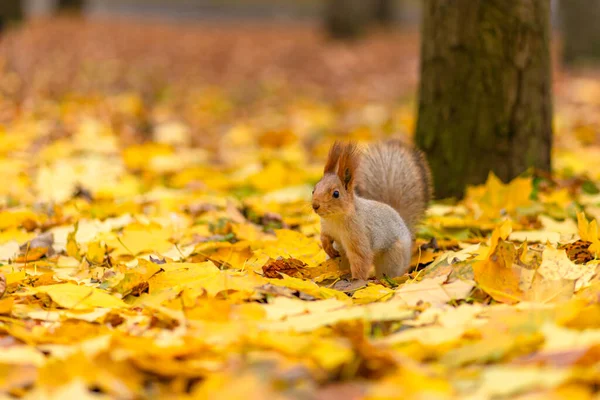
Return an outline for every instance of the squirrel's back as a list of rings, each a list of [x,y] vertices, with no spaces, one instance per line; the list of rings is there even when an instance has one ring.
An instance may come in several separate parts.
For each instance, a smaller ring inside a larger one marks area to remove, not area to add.
[[[397,139],[371,144],[362,156],[361,164],[358,169],[356,191],[362,197],[388,204],[399,213],[413,235],[416,224],[421,220],[432,197],[431,175],[429,167],[424,154],[416,148],[404,144]]]

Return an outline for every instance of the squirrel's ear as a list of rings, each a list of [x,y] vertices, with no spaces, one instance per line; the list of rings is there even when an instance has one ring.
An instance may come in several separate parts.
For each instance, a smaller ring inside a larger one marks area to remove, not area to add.
[[[354,143],[348,143],[343,148],[339,158],[337,175],[344,185],[346,190],[351,190],[353,187],[354,180],[360,159],[360,154],[357,145]]]
[[[324,174],[330,173],[334,173],[340,157],[344,149],[343,144],[336,140],[330,149],[324,169]]]
[[[344,175],[343,182],[346,190],[348,190],[349,186],[352,181],[353,176],[349,168],[346,168],[344,172]]]

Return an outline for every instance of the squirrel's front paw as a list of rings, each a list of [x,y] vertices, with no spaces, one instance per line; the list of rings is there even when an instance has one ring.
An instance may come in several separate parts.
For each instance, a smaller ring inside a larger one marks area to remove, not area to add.
[[[340,256],[340,253],[332,246],[334,245],[331,245],[324,247],[324,250],[329,257],[332,258],[332,259]]]
[[[340,255],[338,251],[334,248],[333,244],[333,240],[326,236],[321,237],[322,241],[322,245],[323,249],[330,258],[335,258],[339,256]]]

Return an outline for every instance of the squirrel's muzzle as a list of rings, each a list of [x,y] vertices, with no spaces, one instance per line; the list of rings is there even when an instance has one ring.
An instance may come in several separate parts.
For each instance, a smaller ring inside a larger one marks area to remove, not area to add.
[[[320,205],[317,203],[313,202],[312,205],[313,210],[316,211],[319,209]]]

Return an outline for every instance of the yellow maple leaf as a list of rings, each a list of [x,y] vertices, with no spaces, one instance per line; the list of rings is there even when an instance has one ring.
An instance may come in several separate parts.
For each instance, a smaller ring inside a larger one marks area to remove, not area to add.
[[[277,237],[276,241],[267,241],[259,253],[267,254],[271,258],[276,259],[281,256],[288,258],[292,258],[300,260],[307,264],[308,267],[314,267],[324,262],[327,258],[325,253],[321,248],[317,240],[308,238],[301,233],[285,229],[280,229],[275,231]]]
[[[95,241],[88,243],[88,248],[86,254],[86,259],[90,262],[94,264],[103,264],[104,262],[107,251],[105,244],[99,241]]]
[[[77,221],[74,226],[74,230],[67,234],[67,241],[66,250],[68,255],[78,260],[81,260],[80,251],[79,246],[76,241],[76,237],[78,230],[79,225]]]
[[[483,217],[490,219],[499,218],[503,213],[512,214],[519,208],[529,206],[531,203],[530,197],[533,187],[531,178],[524,178],[518,177],[506,184],[505,184],[490,171],[486,184],[467,188],[465,203],[480,211]]]
[[[250,248],[250,242],[245,241],[241,241],[234,244],[227,242],[221,242],[215,243],[213,242],[203,243],[195,247],[194,251],[202,256],[214,261],[218,264],[224,265],[230,268],[239,269],[243,269],[247,260],[252,256],[252,252]]]
[[[581,239],[586,241],[591,242],[591,244],[588,249],[589,251],[597,256],[600,254],[600,244],[598,228],[596,219],[593,219],[590,223],[586,218],[584,212],[577,213],[579,236],[580,234]]]
[[[148,169],[151,165],[152,160],[156,157],[169,155],[173,153],[171,146],[157,143],[148,143],[144,144],[129,147],[123,151],[123,158],[127,167],[134,170],[143,169]]]
[[[508,236],[512,233],[512,224],[510,220],[505,220],[500,227],[497,227],[492,233],[492,237],[490,243],[490,247],[487,254],[487,258],[489,259],[491,255],[495,252],[497,245],[500,240],[507,240]]]
[[[384,286],[374,284],[370,284],[366,287],[358,290],[353,294],[352,299],[355,304],[365,304],[380,301],[385,301],[390,299],[394,295],[395,291]]]
[[[505,222],[503,226],[495,230],[492,238],[492,242],[486,259],[476,262],[473,266],[474,277],[479,286],[496,300],[502,302],[513,304],[521,300],[522,294],[520,287],[521,276],[519,267],[512,264],[517,256],[514,246],[511,242],[504,241],[502,237],[506,238],[510,232]]]
[[[117,237],[107,238],[106,241],[108,245],[115,248],[114,255],[137,255],[146,252],[162,253],[172,248],[173,244],[168,240],[171,235],[170,230],[155,223],[148,224],[134,223],[125,227],[121,236]]]
[[[292,277],[286,275],[282,275],[282,279],[269,279],[269,282],[274,285],[287,287],[291,289],[300,291],[315,297],[323,299],[332,298],[336,298],[343,301],[348,301],[349,299],[344,293],[337,290],[319,286],[314,282]]]
[[[148,280],[150,287],[150,294],[154,293],[166,288],[175,287],[179,285],[184,286],[215,275],[221,272],[211,261],[200,263],[171,263],[163,264],[162,267],[165,271],[155,275]]]
[[[41,286],[31,289],[20,295],[28,295],[42,293],[47,294],[56,303],[60,306],[69,309],[83,310],[97,307],[116,308],[124,308],[128,306],[122,300],[94,287],[82,286],[70,283]]]
[[[22,209],[6,210],[0,212],[0,230],[4,230],[8,228],[14,228],[18,227],[33,228],[40,223],[43,222],[43,218],[32,211],[23,207]]]

